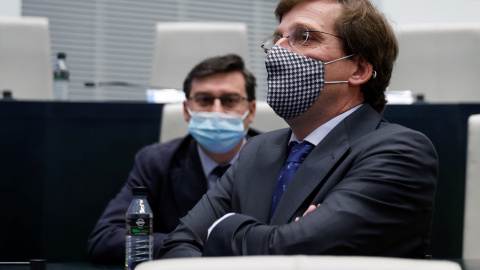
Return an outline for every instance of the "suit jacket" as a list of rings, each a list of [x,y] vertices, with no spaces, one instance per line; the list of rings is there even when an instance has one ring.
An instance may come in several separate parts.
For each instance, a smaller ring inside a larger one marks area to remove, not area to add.
[[[124,263],[125,257],[125,215],[133,197],[132,188],[136,186],[146,186],[148,190],[147,199],[153,212],[154,238],[154,253],[161,247],[167,234],[174,230],[180,220],[197,202],[207,190],[207,181],[202,167],[197,148],[197,143],[190,134],[185,137],[177,139],[164,143],[156,143],[145,147],[136,154],[134,166],[124,186],[114,199],[110,201],[91,234],[88,243],[88,253],[91,261],[101,263]],[[249,128],[247,138],[257,135],[258,131]]]
[[[364,104],[335,127],[312,151],[303,162],[289,184],[271,220],[269,216],[275,182],[289,152],[287,145],[292,131],[285,129],[266,133],[252,138],[242,149],[239,157],[224,175],[214,189],[210,190],[181,221],[178,227],[167,238],[157,257],[162,258],[194,256],[268,255],[277,254],[314,254],[413,257],[424,257],[429,241],[429,235],[438,166],[436,151],[430,141],[423,134],[385,121],[369,104]],[[237,213],[221,221],[212,231],[207,242],[207,229],[219,218],[230,212]],[[317,209],[295,222],[296,217],[302,216],[308,206],[321,204]]]

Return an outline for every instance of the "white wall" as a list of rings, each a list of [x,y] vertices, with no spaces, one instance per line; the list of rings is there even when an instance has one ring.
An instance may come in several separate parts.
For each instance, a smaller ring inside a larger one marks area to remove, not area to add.
[[[394,24],[427,23],[453,23],[480,22],[480,0],[405,0],[376,0],[377,5]]]
[[[21,0],[0,0],[0,16],[20,16],[21,14]]]

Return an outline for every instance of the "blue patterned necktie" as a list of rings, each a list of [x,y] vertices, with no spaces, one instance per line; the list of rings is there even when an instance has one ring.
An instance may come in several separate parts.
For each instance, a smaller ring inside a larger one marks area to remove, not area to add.
[[[285,164],[282,169],[279,175],[274,189],[270,218],[272,217],[276,209],[281,198],[294,174],[303,161],[314,147],[315,146],[306,141],[301,142],[303,143],[293,145],[290,152]]]

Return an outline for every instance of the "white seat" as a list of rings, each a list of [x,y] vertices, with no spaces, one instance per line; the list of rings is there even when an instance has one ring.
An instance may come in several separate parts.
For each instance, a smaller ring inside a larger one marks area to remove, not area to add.
[[[183,111],[183,103],[173,103],[171,104],[165,104],[163,108],[160,135],[160,141],[165,142],[178,137],[185,136],[188,132],[188,123],[184,120]],[[256,101],[256,114],[251,127],[264,132],[270,131],[282,128],[288,127],[285,121],[274,113],[270,106],[264,101]]]
[[[480,66],[480,23],[471,23],[467,24],[430,24],[400,25],[396,31],[400,49],[398,58],[394,67],[389,90],[411,90],[414,95],[423,94],[426,102],[480,102],[480,87],[478,83],[478,73]]]
[[[182,258],[178,259],[156,260],[139,264],[135,270],[155,270],[159,269],[166,270],[189,270],[193,269],[200,270],[222,270],[226,269],[235,270],[242,270],[246,269],[253,270],[320,270],[324,269],[333,270],[383,270],[387,269],[392,270],[461,270],[460,266],[457,262],[420,259],[407,259],[372,257],[334,256],[314,256],[297,255],[293,256],[251,256],[227,257]]]
[[[464,222],[463,247],[463,259],[480,259],[480,114],[469,116],[468,125],[468,137],[466,182],[465,199]]]
[[[39,17],[0,17],[0,90],[11,90],[14,99],[23,99],[42,100],[53,99],[52,81],[53,81],[50,43],[49,22],[47,18]]]
[[[256,112],[255,117],[253,122],[250,126],[260,131],[266,132],[278,129],[289,127],[287,123],[280,117],[276,115],[272,108],[264,101],[256,101]]]
[[[188,123],[184,120],[183,109],[183,103],[168,103],[163,106],[160,135],[160,142],[166,142],[170,140],[184,136],[188,133]]]
[[[245,23],[218,22],[174,22],[166,23],[162,22],[156,24],[156,37],[151,79],[150,83],[151,88],[164,89],[178,89],[183,90],[183,81],[192,68],[197,64],[206,58],[211,57],[234,53],[242,57],[247,67],[249,66],[249,56],[247,38],[247,27]]]

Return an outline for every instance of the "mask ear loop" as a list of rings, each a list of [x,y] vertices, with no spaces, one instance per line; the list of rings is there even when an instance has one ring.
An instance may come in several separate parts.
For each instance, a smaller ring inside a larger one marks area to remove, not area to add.
[[[190,117],[192,116],[192,112],[189,107],[187,102],[187,111]]]
[[[325,65],[335,62],[348,58],[349,58],[355,55],[356,54],[353,54],[339,58],[338,59],[323,63],[325,64],[323,65]],[[326,81],[323,83],[328,84],[334,84],[343,83],[347,83],[350,81],[330,81],[328,82]]]
[[[335,62],[348,58],[349,58],[356,55],[357,54],[353,54],[339,58],[338,59],[323,63],[326,65],[334,62]]]
[[[248,108],[248,109],[242,116],[242,121],[246,119],[246,118],[250,113],[250,108]]]

